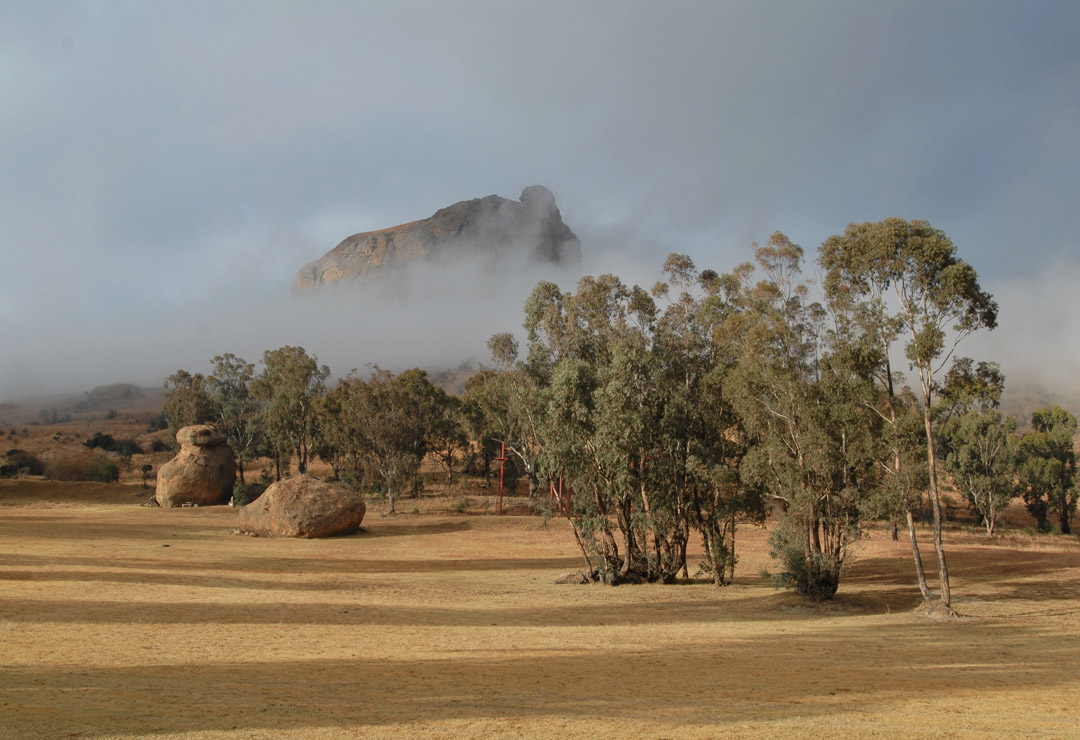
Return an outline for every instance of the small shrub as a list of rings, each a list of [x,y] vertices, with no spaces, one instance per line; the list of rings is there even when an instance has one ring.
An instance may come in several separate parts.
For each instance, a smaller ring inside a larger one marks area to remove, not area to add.
[[[151,443],[151,452],[156,453],[165,451],[169,449],[169,446],[163,441],[159,439],[153,439]]]
[[[87,469],[86,474],[88,480],[105,483],[113,483],[119,480],[120,471],[118,465],[107,456],[103,455],[96,458]]]
[[[130,457],[136,454],[141,454],[143,451],[142,446],[135,440],[131,438],[124,438],[116,440],[113,450],[123,457]]]
[[[90,449],[97,448],[107,450],[112,450],[115,446],[115,439],[110,435],[99,432],[95,432],[93,436],[86,440],[83,444]]]
[[[795,527],[784,524],[770,536],[771,556],[779,561],[784,569],[781,573],[772,577],[773,586],[777,588],[793,588],[801,595],[813,601],[825,601],[831,599],[837,591],[843,563],[829,557],[823,553],[806,553],[801,538],[803,533]]]
[[[126,438],[117,440],[110,435],[97,432],[92,437],[84,442],[84,445],[89,448],[95,448],[118,453],[125,458],[142,452],[142,448],[136,440],[130,438]]]
[[[5,455],[5,463],[14,465],[17,470],[26,472],[32,475],[41,475],[44,470],[44,464],[39,458],[32,454],[19,449],[10,449]]]
[[[116,469],[117,479],[120,471],[113,462],[104,455],[95,455],[90,449],[80,446],[73,446],[60,449],[51,454],[45,462],[43,472],[46,479],[61,481],[77,481],[98,480],[102,477],[108,477],[112,475],[112,468]],[[106,466],[99,462],[103,458],[110,461],[112,467]]]
[[[233,502],[235,506],[244,506],[256,500],[265,490],[267,486],[253,482],[244,484],[238,483],[234,486],[233,495]]]
[[[18,466],[8,463],[0,464],[0,478],[14,478],[18,473]]]

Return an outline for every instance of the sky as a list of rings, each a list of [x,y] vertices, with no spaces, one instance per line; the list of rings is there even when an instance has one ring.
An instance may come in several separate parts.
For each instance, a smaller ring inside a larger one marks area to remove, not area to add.
[[[494,278],[473,264],[455,274],[421,271],[410,288],[366,289],[325,299],[295,300],[288,289],[295,272],[351,234],[423,218],[456,201],[493,194],[516,199],[525,186],[541,183],[553,191],[564,219],[582,240],[584,270],[651,285],[668,252],[688,253],[699,267],[723,272],[750,258],[750,246],[780,229],[813,256],[820,242],[849,224],[895,216],[924,219],[947,233],[1000,305],[1000,328],[967,340],[961,353],[1001,362],[1008,377],[1034,376],[1047,383],[1080,384],[1080,247],[1080,4],[1070,1],[707,1],[269,1],[161,2],[0,0],[0,401],[127,381],[155,386],[177,368],[206,373],[212,356],[230,351],[256,362],[266,349],[299,343],[340,374],[366,363],[452,367],[487,359],[483,344],[494,331],[520,330],[523,299],[539,277],[552,277],[571,290],[574,278],[526,270]]]

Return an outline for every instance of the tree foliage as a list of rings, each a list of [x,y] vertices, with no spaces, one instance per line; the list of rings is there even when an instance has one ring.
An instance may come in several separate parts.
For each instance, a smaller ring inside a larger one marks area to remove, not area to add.
[[[327,408],[332,410],[327,427],[342,459],[343,480],[358,489],[366,473],[379,482],[386,491],[389,512],[394,514],[396,499],[410,488],[416,480],[421,461],[427,453],[430,436],[440,422],[445,393],[431,384],[424,371],[413,369],[397,375],[374,366],[372,375],[366,380],[354,372],[341,380],[328,396]]]
[[[176,433],[185,426],[210,422],[213,418],[213,408],[206,386],[206,378],[200,373],[192,374],[181,368],[168,377],[164,383],[165,398],[163,404],[163,410],[171,435],[175,438]]]
[[[946,234],[925,221],[891,218],[875,223],[850,224],[843,234],[831,237],[822,244],[819,260],[826,272],[825,287],[832,300],[845,302],[856,314],[868,343],[873,342],[887,364],[890,347],[904,335],[903,351],[919,380],[934,531],[934,542],[938,563],[941,603],[949,609],[951,597],[947,563],[942,536],[942,513],[937,475],[933,405],[936,376],[947,363],[959,341],[978,329],[996,327],[997,307],[991,296],[980,288],[974,268],[956,256],[956,248]],[[929,600],[910,507],[908,511],[909,533],[920,586],[925,600]],[[893,375],[885,373],[890,415],[898,419]],[[894,458],[893,472],[900,472],[900,456]]]
[[[1071,534],[1071,520],[1076,511],[1078,498],[1077,468],[1074,441],[1077,431],[1077,420],[1071,413],[1056,406],[1035,411],[1032,416],[1032,430],[1020,439],[1020,491],[1029,512],[1035,517],[1040,530],[1049,531],[1052,516],[1063,534]]]
[[[629,580],[671,581],[687,569],[687,546],[692,530],[702,534],[707,552],[705,567],[719,585],[730,581],[735,561],[733,540],[735,519],[761,510],[748,502],[737,482],[744,441],[723,392],[728,357],[716,343],[729,308],[714,272],[698,274],[688,256],[672,255],[665,268],[676,292],[667,284],[657,284],[654,296],[611,275],[582,278],[575,293],[562,293],[553,283],[540,283],[526,302],[527,361],[500,373],[504,378],[513,372],[519,400],[517,417],[524,420],[522,442],[533,449],[539,469],[550,479],[569,480],[569,509],[559,508],[570,520],[592,576],[612,583]],[[492,350],[509,344],[494,338]],[[493,372],[486,382],[495,383],[500,374]]]
[[[946,375],[939,408],[942,419],[940,442],[946,469],[951,475],[958,489],[978,515],[989,537],[993,536],[998,519],[1015,495],[1015,479],[1018,459],[1015,419],[1004,417],[997,409],[1005,380],[997,363],[981,362],[976,365],[970,358],[958,358]]]
[[[839,325],[831,331],[826,329],[826,308],[808,301],[806,285],[798,281],[802,259],[802,249],[777,232],[755,255],[766,277],[746,292],[746,324],[739,361],[733,376],[735,404],[752,442],[743,465],[743,481],[762,488],[783,513],[782,524],[773,536],[773,551],[786,567],[781,579],[814,600],[828,599],[835,593],[850,543],[859,537],[862,512],[871,493],[877,487],[881,417],[873,410],[874,392],[869,366],[858,345]]]
[[[214,371],[206,380],[205,386],[214,415],[213,424],[225,436],[237,460],[240,485],[244,484],[244,463],[252,460],[255,456],[261,432],[261,407],[252,392],[254,376],[254,365],[231,353],[213,357]]]
[[[264,370],[251,381],[251,394],[263,403],[262,416],[265,431],[273,454],[280,460],[282,455],[287,463],[290,454],[296,457],[300,474],[306,472],[317,428],[317,404],[325,389],[325,382],[329,375],[329,368],[318,364],[317,357],[311,356],[301,347],[286,346],[275,350],[265,351],[263,359]]]

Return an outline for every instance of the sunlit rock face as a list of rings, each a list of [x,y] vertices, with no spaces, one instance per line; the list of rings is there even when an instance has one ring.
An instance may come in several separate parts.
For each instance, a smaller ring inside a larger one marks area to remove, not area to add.
[[[240,529],[245,532],[272,537],[318,538],[351,533],[360,527],[366,511],[366,505],[361,494],[337,485],[327,483],[308,475],[301,475],[274,483],[258,499],[240,509]]]
[[[181,428],[176,436],[181,448],[176,456],[160,468],[157,478],[156,499],[161,507],[179,507],[187,505],[208,505],[224,503],[231,496],[236,476],[236,467],[233,453],[226,442],[226,438],[207,425],[195,425]]]
[[[378,231],[360,233],[347,238],[320,259],[305,266],[299,271],[293,283],[293,291],[304,291],[324,285],[359,279],[394,267],[423,262],[444,262],[451,265],[456,258],[478,254],[496,261],[504,258],[523,257],[530,261],[564,266],[579,264],[581,256],[580,240],[563,221],[552,193],[541,185],[524,188],[519,201],[514,201],[493,195],[457,203],[440,210],[429,218]]]

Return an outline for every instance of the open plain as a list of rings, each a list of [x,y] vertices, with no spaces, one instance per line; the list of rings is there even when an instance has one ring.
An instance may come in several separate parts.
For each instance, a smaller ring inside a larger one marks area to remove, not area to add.
[[[461,515],[429,505],[389,518],[373,502],[361,534],[326,540],[273,540],[232,534],[238,513],[227,506],[166,510],[138,506],[138,486],[0,481],[0,736],[7,738],[181,738],[188,740],[259,738],[711,738],[715,737],[1064,738],[1080,736],[1080,545],[1076,538],[1019,534],[1015,526],[993,541],[961,526],[949,531],[947,541],[959,619],[938,621],[919,616],[908,549],[878,528],[862,541],[834,602],[817,606],[769,586],[767,531],[742,526],[735,586],[720,590],[705,582],[618,587],[557,585],[555,579],[582,566],[568,526],[538,517]]]

